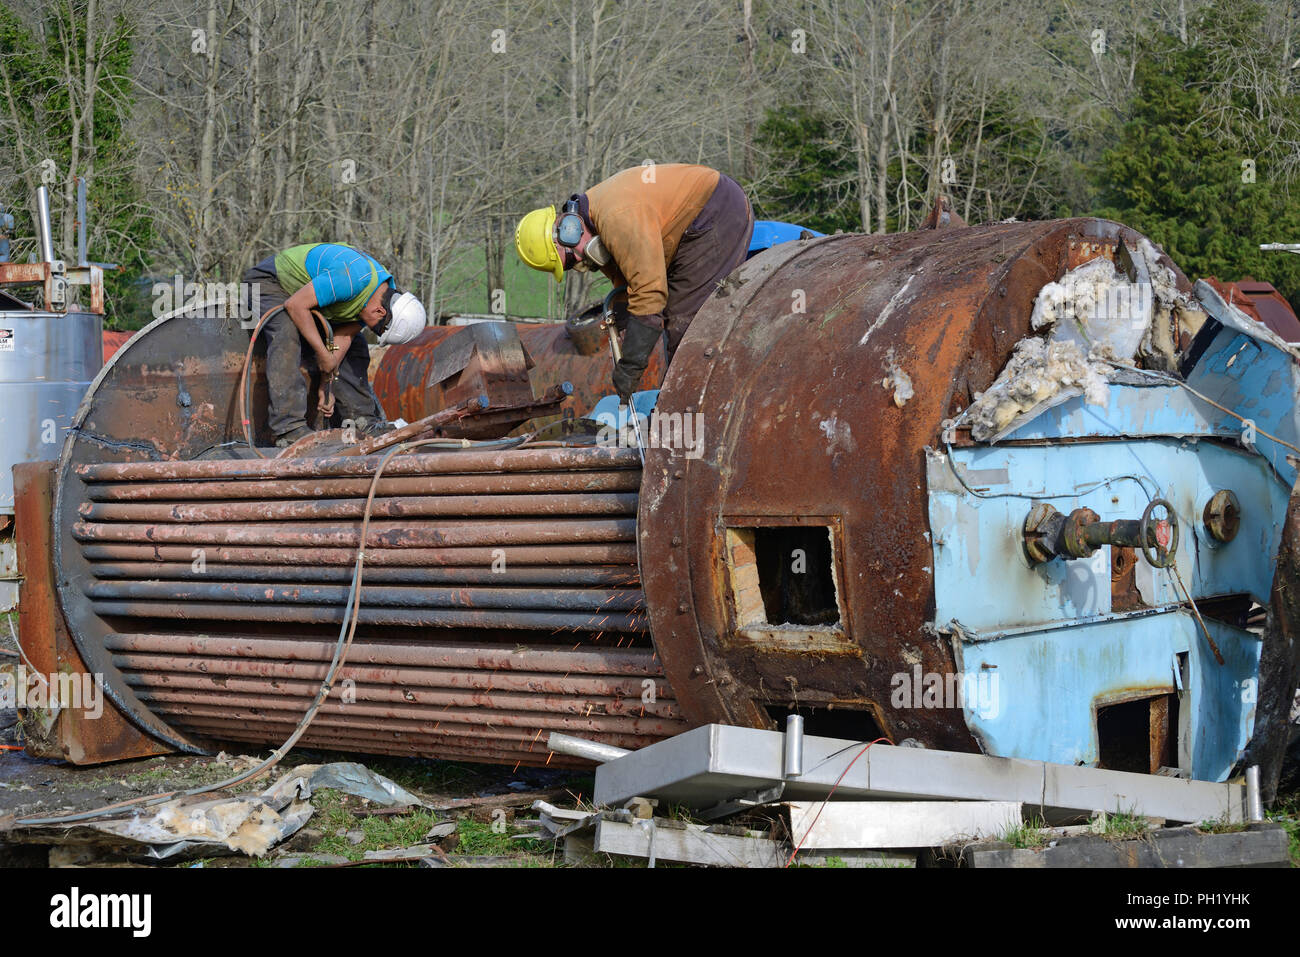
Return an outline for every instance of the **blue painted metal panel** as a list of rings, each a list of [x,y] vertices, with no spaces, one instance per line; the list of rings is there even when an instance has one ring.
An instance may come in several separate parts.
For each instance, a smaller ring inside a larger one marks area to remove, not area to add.
[[[748,251],[749,257],[779,244],[799,239],[805,232],[816,238],[825,234],[794,224],[777,221],[756,220]]]
[[[1170,438],[1054,445],[973,447],[952,450],[952,462],[977,494],[970,494],[957,480],[945,453],[931,453],[928,464],[930,522],[933,536],[936,624],[954,620],[980,631],[1067,621],[1110,612],[1110,549],[1104,546],[1090,559],[1052,561],[1031,567],[1023,549],[1023,524],[1036,498],[1045,498],[1062,513],[1088,506],[1104,521],[1139,518],[1152,496],[1169,499],[1179,518],[1178,569],[1194,598],[1247,593],[1266,605],[1289,492],[1259,455],[1206,442],[1194,445]],[[1224,487],[1235,491],[1243,509],[1240,531],[1231,543],[1218,543],[1204,530],[1201,517],[1210,497]],[[1159,606],[1182,600],[1170,572],[1138,563],[1137,584],[1148,604]]]
[[[1108,388],[1108,403],[1104,407],[1087,403],[1081,393],[1075,393],[1002,437],[1001,441],[1048,441],[1062,438],[1115,437],[1217,436],[1231,440],[1239,439],[1242,432],[1241,424],[1196,398],[1180,386],[1154,384],[1150,386],[1111,384]]]
[[[1260,640],[1248,632],[1212,621],[1206,623],[1226,662],[1219,666],[1191,613],[1181,610],[1089,622],[990,639],[977,633],[953,636],[965,690],[963,706],[968,724],[989,754],[1062,763],[1096,765],[1099,754],[1095,709],[1132,698],[1179,692],[1179,716],[1186,733],[1180,734],[1180,762],[1198,779],[1224,781],[1252,735],[1255,712],[1255,682],[1260,656]],[[1185,673],[1175,676],[1180,654],[1186,656]]]
[[[1253,732],[1260,640],[1244,630],[1206,620],[1225,661],[1217,663],[1171,572],[1139,561],[1134,574],[1146,611],[1112,613],[1110,547],[1101,548],[1092,558],[1031,564],[1023,550],[1023,523],[1036,501],[1046,501],[1062,512],[1091,507],[1103,521],[1138,518],[1152,497],[1168,499],[1180,519],[1177,571],[1193,599],[1243,594],[1268,605],[1283,520],[1300,461],[1282,443],[1300,444],[1300,370],[1287,344],[1220,304],[1223,323],[1183,383],[1158,373],[1121,369],[1109,387],[1106,405],[1088,405],[1077,391],[1060,395],[992,444],[928,453],[927,468],[937,630],[950,634],[968,696],[964,707],[968,724],[990,754],[1088,765],[1098,761],[1096,709],[1112,703],[1177,692],[1180,706],[1179,764],[1200,779],[1224,780]],[[1202,527],[1205,504],[1220,489],[1232,489],[1242,506],[1240,531],[1230,543],[1219,543]],[[988,701],[990,676],[997,675],[998,696]]]
[[[1300,394],[1300,371],[1292,357],[1280,349],[1231,328],[1222,328],[1186,379],[1190,388],[1252,422],[1257,430],[1270,433],[1293,445],[1300,445],[1300,412],[1295,398]],[[1287,448],[1257,433],[1253,445],[1289,485],[1297,480],[1296,464],[1288,459]],[[1219,417],[1215,424],[1215,432],[1230,432],[1240,439],[1246,428],[1241,420],[1201,403]]]

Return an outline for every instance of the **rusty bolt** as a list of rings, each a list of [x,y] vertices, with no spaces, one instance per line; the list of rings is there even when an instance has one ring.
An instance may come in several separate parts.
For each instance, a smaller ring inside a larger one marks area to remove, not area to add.
[[[704,356],[707,358],[711,358],[714,353],[713,347],[709,347],[704,350]]]
[[[681,544],[681,540],[679,536],[674,535],[671,540],[671,547],[679,547]]]
[[[1203,513],[1203,522],[1210,535],[1219,542],[1231,542],[1239,532],[1241,513],[1239,501],[1231,490],[1224,489],[1215,493],[1206,504]]]
[[[703,674],[703,669],[702,665],[696,665],[692,670],[691,675],[697,677]]]
[[[683,601],[678,603],[678,613],[686,613],[688,609],[687,603]]]
[[[1096,512],[1087,508],[1079,508],[1072,511],[1066,519],[1062,533],[1061,540],[1068,554],[1076,558],[1087,558],[1094,554],[1097,549],[1086,540],[1084,528],[1088,525],[1097,523],[1101,520]]]

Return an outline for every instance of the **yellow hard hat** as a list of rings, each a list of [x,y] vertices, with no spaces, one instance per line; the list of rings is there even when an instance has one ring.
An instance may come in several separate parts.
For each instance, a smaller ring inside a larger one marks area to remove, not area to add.
[[[554,206],[532,210],[522,218],[517,227],[515,241],[518,254],[521,260],[534,269],[551,272],[558,283],[563,281],[564,268],[553,238],[553,228],[557,213]]]

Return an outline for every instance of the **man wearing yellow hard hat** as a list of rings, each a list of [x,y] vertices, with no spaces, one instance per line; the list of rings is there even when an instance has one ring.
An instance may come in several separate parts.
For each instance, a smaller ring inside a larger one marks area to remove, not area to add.
[[[613,373],[614,388],[624,402],[636,389],[662,332],[670,362],[690,323],[709,295],[745,258],[754,225],[753,209],[739,184],[709,167],[683,164],[633,166],[566,200],[560,212],[553,206],[533,210],[521,219],[516,232],[516,247],[521,260],[534,269],[551,273],[559,283],[566,269],[600,269],[617,287],[626,285],[629,318],[623,340],[622,356]]]

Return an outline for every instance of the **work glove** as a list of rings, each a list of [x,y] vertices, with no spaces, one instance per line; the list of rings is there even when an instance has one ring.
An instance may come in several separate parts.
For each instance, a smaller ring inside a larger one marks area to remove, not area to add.
[[[613,320],[616,331],[620,334],[624,333],[630,319],[630,314],[627,301],[615,302],[612,309]]]
[[[635,392],[649,361],[650,356],[663,330],[645,324],[636,316],[628,324],[623,339],[621,360],[616,364],[612,378],[613,384],[622,404],[627,404],[631,395]]]

